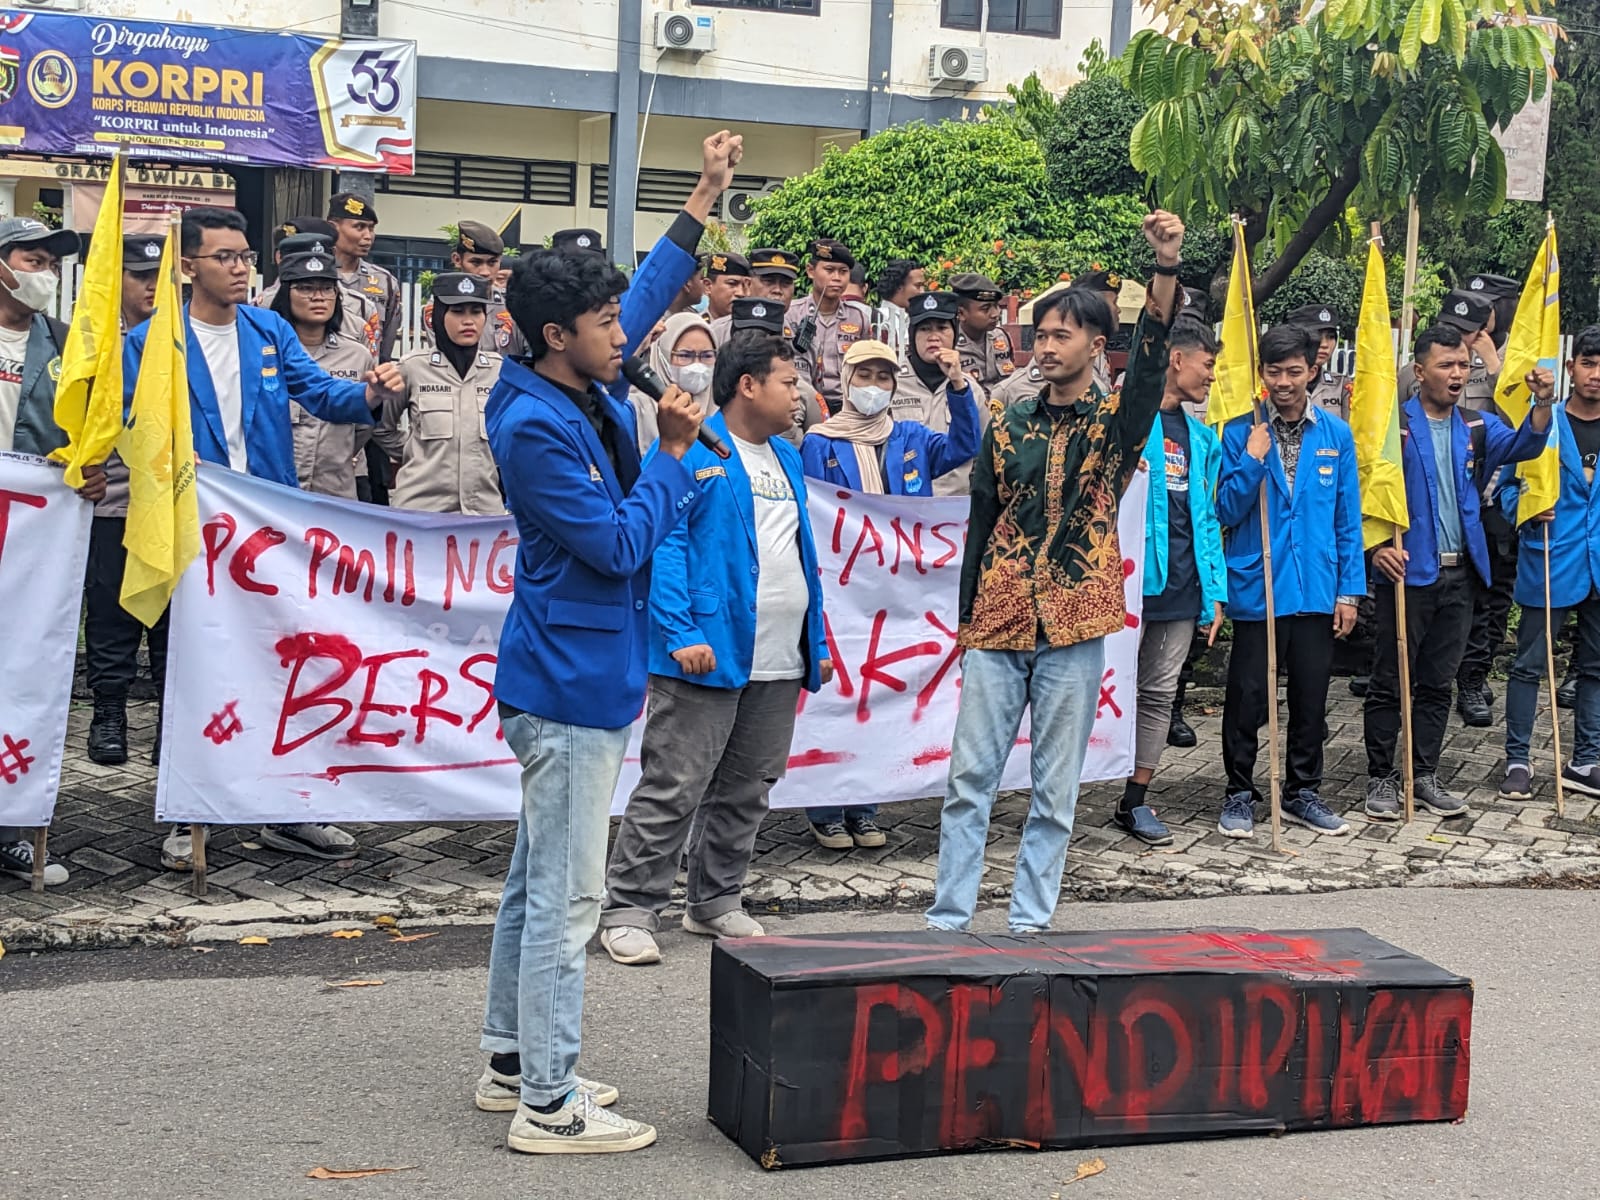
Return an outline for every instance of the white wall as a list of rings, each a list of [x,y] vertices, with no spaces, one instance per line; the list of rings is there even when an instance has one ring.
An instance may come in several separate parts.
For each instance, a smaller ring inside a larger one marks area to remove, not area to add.
[[[973,102],[973,116],[981,103],[1005,98],[1007,83],[1019,83],[1035,71],[1047,90],[1059,93],[1078,79],[1077,67],[1088,44],[1097,37],[1105,47],[1110,43],[1112,0],[1064,0],[1060,39],[942,28],[939,0],[900,0],[895,4],[891,88],[898,94],[970,98]],[[928,49],[937,43],[987,48],[988,81],[969,90],[936,89],[927,80]]]
[[[85,0],[78,16],[103,16],[161,22],[181,22],[210,25],[232,25],[269,29],[292,27],[308,33],[337,33],[339,28],[339,0],[177,0]]]
[[[788,12],[733,9],[695,5],[689,0],[644,0],[641,31],[643,68],[676,75],[749,83],[861,89],[867,73],[871,0],[822,0],[820,16]],[[657,56],[654,39],[655,13],[675,10],[714,18],[716,51],[695,57],[675,52]]]
[[[427,56],[605,71],[616,69],[617,12],[614,0],[434,0],[380,0],[380,35],[418,41],[420,53]]]

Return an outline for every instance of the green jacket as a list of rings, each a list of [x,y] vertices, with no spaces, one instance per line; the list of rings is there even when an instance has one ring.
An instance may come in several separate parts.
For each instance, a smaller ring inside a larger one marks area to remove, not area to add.
[[[1117,535],[1119,503],[1147,439],[1163,393],[1168,358],[1167,327],[1147,312],[1139,318],[1122,390],[1109,393],[1093,384],[1079,400],[1053,413],[1043,391],[1011,404],[988,430],[972,471],[972,504],[961,579],[959,643],[966,648],[1032,651],[1041,637],[1053,646],[1071,645],[1109,634],[1124,626],[1123,558]]]

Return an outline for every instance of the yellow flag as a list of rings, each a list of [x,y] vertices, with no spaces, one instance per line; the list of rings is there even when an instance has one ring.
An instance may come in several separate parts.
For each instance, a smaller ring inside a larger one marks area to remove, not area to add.
[[[1375,240],[1369,244],[1368,262],[1358,323],[1354,381],[1350,407],[1350,423],[1354,439],[1360,483],[1365,545],[1368,549],[1391,540],[1394,529],[1408,529],[1408,514],[1402,465],[1397,380],[1384,261]]]
[[[1233,257],[1221,331],[1222,349],[1215,365],[1215,375],[1205,416],[1208,423],[1219,427],[1236,417],[1251,413],[1260,391],[1257,356],[1257,333],[1249,264],[1239,220],[1235,217]]]
[[[1558,366],[1560,339],[1559,267],[1555,226],[1552,218],[1548,224],[1546,236],[1534,260],[1505,343],[1495,401],[1515,425],[1522,423],[1531,405],[1531,392],[1524,380],[1528,372],[1540,365],[1554,372]],[[1555,422],[1545,449],[1536,459],[1520,464],[1518,471],[1524,482],[1517,514],[1518,524],[1554,507],[1559,494],[1559,465]]]
[[[123,426],[123,390],[120,325],[122,272],[122,176],[120,155],[114,160],[106,185],[62,357],[54,404],[54,421],[68,436],[68,446],[52,452],[51,457],[66,463],[65,482],[74,489],[83,486],[82,466],[104,462],[117,442]]]
[[[178,262],[179,228],[175,221],[168,234],[159,272],[155,303],[134,392],[129,425],[118,448],[130,471],[130,499],[124,542],[128,553],[121,595],[122,606],[149,628],[159,619],[186,567],[198,553],[200,541],[190,403],[186,371],[186,331],[183,318]]]

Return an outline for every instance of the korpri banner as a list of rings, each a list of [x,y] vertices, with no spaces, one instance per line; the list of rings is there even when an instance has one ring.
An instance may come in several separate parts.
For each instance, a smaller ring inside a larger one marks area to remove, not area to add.
[[[30,456],[0,453],[0,606],[6,614],[6,634],[0,645],[5,683],[0,708],[0,826],[31,827],[49,825],[58,792],[70,702],[93,506],[65,486],[62,469]]]
[[[131,156],[412,174],[415,150],[416,50],[414,42],[331,38],[305,34],[0,9],[0,146],[38,153],[108,155],[125,144]]]
[[[157,817],[175,822],[418,821],[516,819],[520,798],[518,766],[502,738],[492,694],[499,631],[512,591],[517,539],[511,520],[415,513],[314,496],[202,464],[199,473],[203,550],[175,594]],[[775,807],[897,801],[943,793],[959,691],[956,609],[967,500],[867,497],[814,484],[809,505],[823,572],[836,677],[819,695],[803,697],[786,780],[774,792]],[[1132,769],[1137,615],[1108,641],[1098,714],[1083,778],[1116,778]],[[1127,489],[1121,526],[1127,596],[1135,615],[1141,590],[1144,476]],[[1025,731],[1003,780],[1007,788],[1028,786],[1028,745]],[[637,777],[638,726],[612,809],[620,813]]]

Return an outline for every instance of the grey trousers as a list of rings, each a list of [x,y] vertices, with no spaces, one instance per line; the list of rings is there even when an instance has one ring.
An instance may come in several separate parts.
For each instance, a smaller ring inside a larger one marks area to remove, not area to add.
[[[601,927],[631,926],[656,931],[669,898],[684,845],[688,840],[687,911],[692,918],[705,922],[741,907],[744,881],[772,786],[786,773],[802,680],[751,682],[741,689],[712,688],[652,675],[641,752],[642,777],[629,800],[608,864]]]
[[[1194,635],[1196,620],[1142,622],[1138,666],[1136,735],[1134,760],[1136,768],[1156,769],[1159,765],[1171,722],[1171,710],[1180,674]]]

